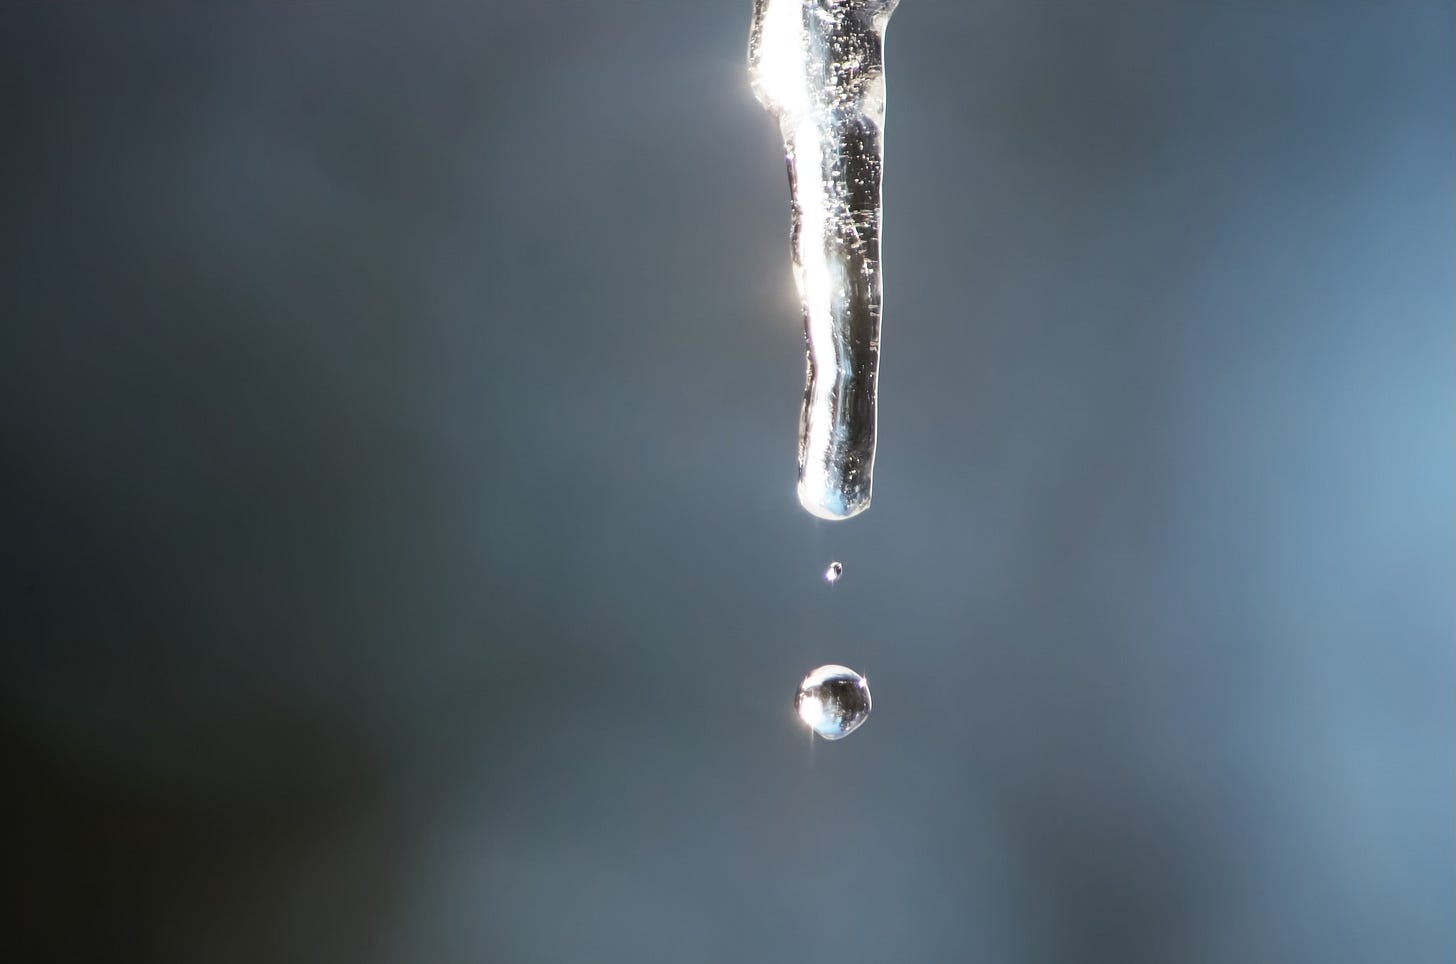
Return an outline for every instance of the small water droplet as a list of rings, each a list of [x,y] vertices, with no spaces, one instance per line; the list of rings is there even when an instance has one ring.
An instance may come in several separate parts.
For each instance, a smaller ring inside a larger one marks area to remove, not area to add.
[[[837,583],[843,572],[843,567],[841,563],[837,561],[833,561],[826,570],[824,574],[824,579],[830,583]]]
[[[801,719],[815,732],[827,740],[838,740],[848,735],[865,722],[871,710],[871,697],[867,682],[861,675],[844,666],[831,664],[816,668],[802,680],[795,701],[795,707]]]

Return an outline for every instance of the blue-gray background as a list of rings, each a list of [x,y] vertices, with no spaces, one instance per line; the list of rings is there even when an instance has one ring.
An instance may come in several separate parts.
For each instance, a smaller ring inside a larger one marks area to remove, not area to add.
[[[1,685],[12,927],[27,960],[502,962],[1449,962],[1456,947],[1453,350],[1453,28],[1446,2],[903,2],[890,29],[882,430],[874,508],[849,524],[813,521],[792,495],[803,348],[788,265],[786,184],[776,128],[749,95],[744,65],[749,2],[9,4],[0,15],[5,115],[1,392],[7,629]],[[851,740],[812,746],[789,704],[801,673],[831,660],[868,670],[876,714]],[[847,568],[832,592],[819,577],[831,557]]]

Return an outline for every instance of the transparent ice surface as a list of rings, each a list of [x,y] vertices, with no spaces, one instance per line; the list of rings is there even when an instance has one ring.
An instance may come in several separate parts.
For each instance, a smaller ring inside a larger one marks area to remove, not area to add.
[[[866,680],[853,670],[840,665],[830,664],[814,669],[801,682],[795,703],[796,710],[803,721],[825,740],[838,740],[848,735],[865,722],[871,710],[871,696]]]
[[[749,47],[750,76],[756,97],[778,118],[787,156],[792,209],[791,238],[793,271],[803,308],[807,349],[806,389],[800,424],[798,495],[808,512],[825,519],[850,518],[870,505],[876,438],[876,384],[880,335],[882,282],[880,261],[882,142],[885,96],[883,41],[885,26],[898,0],[755,0]]]

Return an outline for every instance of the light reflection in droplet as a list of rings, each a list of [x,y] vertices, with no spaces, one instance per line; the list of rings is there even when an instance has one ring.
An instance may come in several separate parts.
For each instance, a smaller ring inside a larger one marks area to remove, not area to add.
[[[871,696],[866,680],[852,669],[831,663],[811,671],[801,682],[795,701],[796,710],[803,721],[815,732],[827,740],[838,740],[848,735],[864,723],[871,711]]]

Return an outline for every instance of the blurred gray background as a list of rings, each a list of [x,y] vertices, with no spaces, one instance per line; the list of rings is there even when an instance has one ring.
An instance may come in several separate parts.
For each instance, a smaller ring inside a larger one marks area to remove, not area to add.
[[[776,125],[750,97],[744,64],[749,2],[358,2],[276,4],[14,3],[0,11],[5,133],[0,420],[7,598],[0,696],[14,960],[450,962],[1449,962],[1456,953],[1456,615],[1455,130],[1451,5],[1443,2],[903,2],[890,27],[881,439],[874,508],[847,524],[812,520],[792,492],[803,344],[788,262],[788,194]],[[790,708],[798,677],[823,661],[867,671],[876,713],[850,740],[812,744]],[[832,591],[820,577],[832,557],[847,569]]]

